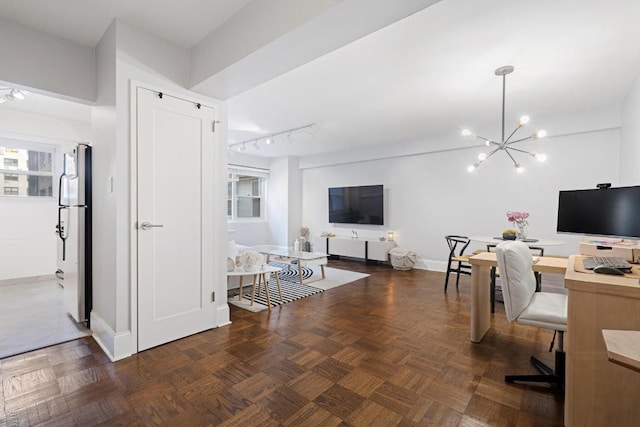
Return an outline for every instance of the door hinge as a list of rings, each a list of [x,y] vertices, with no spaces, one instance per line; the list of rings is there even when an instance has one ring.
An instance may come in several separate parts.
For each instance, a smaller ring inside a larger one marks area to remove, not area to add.
[[[215,292],[216,291],[212,292],[212,302],[215,302]]]
[[[212,123],[212,132],[216,133],[216,124],[221,122],[218,120],[214,120]]]

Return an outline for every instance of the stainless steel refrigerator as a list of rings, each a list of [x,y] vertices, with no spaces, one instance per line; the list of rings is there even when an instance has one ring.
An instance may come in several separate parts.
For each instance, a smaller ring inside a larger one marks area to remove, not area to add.
[[[59,282],[64,288],[64,299],[66,309],[77,322],[86,322],[88,327],[92,303],[92,237],[91,192],[91,147],[85,144],[80,144],[73,151],[63,154],[63,172],[59,178],[58,207],[58,222],[56,226],[56,232],[59,238],[58,245],[58,269],[56,273]]]

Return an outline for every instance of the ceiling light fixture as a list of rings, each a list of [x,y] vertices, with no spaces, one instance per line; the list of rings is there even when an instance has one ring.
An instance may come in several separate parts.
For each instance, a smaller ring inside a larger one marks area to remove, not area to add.
[[[0,103],[3,103],[7,101],[23,100],[28,93],[29,92],[19,89],[4,87],[0,87]]]
[[[510,140],[521,127],[530,121],[529,116],[524,115],[519,120],[516,127],[505,140],[505,100],[506,76],[514,71],[514,67],[507,65],[499,68],[495,70],[495,75],[502,76],[503,81],[502,100],[502,138],[499,142],[476,135],[467,128],[462,131],[462,136],[473,137],[482,141],[488,147],[495,147],[488,153],[479,153],[478,160],[467,168],[468,172],[473,172],[483,162],[494,154],[499,151],[504,151],[511,159],[518,173],[522,173],[524,169],[522,165],[516,161],[511,152],[515,151],[527,154],[542,162],[546,160],[546,155],[535,152],[531,152],[513,147],[513,144],[532,139],[544,138],[547,134],[546,130],[541,130],[527,137],[514,140]]]
[[[252,144],[256,150],[260,149],[259,141],[264,140],[267,145],[273,145],[276,141],[276,137],[283,135],[286,135],[287,139],[292,143],[294,134],[303,131],[309,130],[309,132],[313,137],[313,130],[316,124],[314,123],[303,126],[286,130],[268,135],[269,136],[262,136],[244,141],[231,144],[228,145],[229,149],[235,149],[239,151],[244,151],[247,144]]]

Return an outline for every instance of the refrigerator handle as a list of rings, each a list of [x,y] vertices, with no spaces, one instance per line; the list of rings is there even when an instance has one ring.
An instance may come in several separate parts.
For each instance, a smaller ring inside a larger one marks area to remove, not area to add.
[[[58,226],[57,224],[58,231],[58,235],[62,241],[62,261],[66,260],[66,239],[67,239],[65,231],[62,224],[62,220],[61,216],[62,212],[63,209],[67,209],[64,207],[60,206],[58,209]]]
[[[59,178],[58,195],[58,204],[59,206],[63,206],[62,203],[62,189],[63,181],[66,176],[66,174],[64,173],[62,173]]]

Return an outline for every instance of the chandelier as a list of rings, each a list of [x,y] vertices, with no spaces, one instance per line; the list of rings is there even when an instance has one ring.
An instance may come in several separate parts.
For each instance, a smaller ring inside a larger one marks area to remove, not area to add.
[[[23,100],[28,93],[29,92],[19,89],[4,87],[0,87],[0,104],[9,101],[19,100]]]
[[[478,160],[467,168],[468,172],[472,172],[491,156],[500,151],[506,153],[512,161],[518,173],[522,173],[524,170],[523,166],[514,158],[513,152],[518,152],[527,154],[542,162],[546,160],[546,155],[532,151],[528,151],[513,147],[514,144],[524,141],[546,137],[547,132],[544,130],[540,130],[529,136],[523,138],[512,140],[517,131],[530,120],[529,116],[524,115],[519,120],[511,134],[505,140],[505,98],[506,76],[514,71],[514,67],[507,65],[499,68],[495,70],[495,75],[502,76],[502,136],[500,142],[477,135],[467,129],[462,130],[462,135],[468,137],[472,137],[482,141],[488,147],[493,149],[487,153],[479,153]]]

